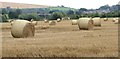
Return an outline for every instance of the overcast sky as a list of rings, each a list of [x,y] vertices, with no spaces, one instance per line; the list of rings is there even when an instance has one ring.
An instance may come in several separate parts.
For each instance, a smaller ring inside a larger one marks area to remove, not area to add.
[[[0,0],[0,1],[5,2],[11,2],[24,3],[32,4],[45,5],[53,6],[64,5],[64,6],[78,9],[81,8],[94,9],[99,8],[99,7],[107,4],[111,6],[112,5],[113,5],[117,4],[120,0]]]

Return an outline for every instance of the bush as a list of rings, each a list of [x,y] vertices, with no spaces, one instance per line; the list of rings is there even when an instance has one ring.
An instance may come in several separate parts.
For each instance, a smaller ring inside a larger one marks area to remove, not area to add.
[[[79,19],[80,16],[76,14],[75,14],[68,16],[72,19]]]
[[[61,18],[66,16],[66,14],[62,12],[53,12],[51,16],[49,16],[49,19],[54,19],[55,20],[59,18],[61,19]]]
[[[20,14],[18,18],[20,19],[24,19],[30,21],[32,19],[34,19],[36,21],[40,20],[42,17],[41,17],[35,13],[31,13],[29,14]]]
[[[2,19],[2,21],[0,21],[1,22],[7,22],[7,18],[8,19],[6,14],[0,16]]]
[[[14,11],[10,11],[9,14],[8,14],[10,19],[17,19],[18,18],[18,14]]]
[[[8,14],[10,19],[17,19],[22,12],[21,9],[17,9],[10,11]]]

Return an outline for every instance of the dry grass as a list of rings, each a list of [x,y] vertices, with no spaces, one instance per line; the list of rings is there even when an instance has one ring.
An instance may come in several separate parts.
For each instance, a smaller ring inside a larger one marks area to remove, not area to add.
[[[49,28],[43,29],[41,29],[41,26],[46,26],[50,25],[48,23],[44,23],[44,21],[40,21],[36,27],[36,33],[34,38],[13,38],[10,33],[10,29],[3,29],[2,34],[3,42],[3,50],[2,50],[4,58],[5,56],[10,57],[117,57],[118,55],[118,25],[113,23],[112,20],[105,22],[106,21],[102,20],[102,27],[95,27],[94,30],[79,30],[77,25],[71,25],[71,21],[63,20],[63,21],[59,23],[58,22],[56,26],[49,26]],[[10,26],[7,24],[3,24],[3,28],[4,27]]]
[[[39,5],[29,4],[19,3],[7,2],[0,2],[1,5],[2,3],[2,6],[0,6],[1,8],[5,8],[9,6],[12,8],[21,8],[19,9],[24,8],[47,8],[51,6]]]

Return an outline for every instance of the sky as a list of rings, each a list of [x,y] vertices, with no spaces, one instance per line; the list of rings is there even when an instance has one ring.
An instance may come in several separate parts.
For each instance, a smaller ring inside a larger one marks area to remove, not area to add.
[[[55,6],[56,6],[60,5],[58,6],[63,5],[66,7],[69,7],[78,9],[81,8],[94,9],[101,7],[99,6],[107,5],[107,4],[111,6],[114,5],[116,5],[120,0],[0,0],[2,2],[10,2],[21,3],[34,4],[42,5]]]

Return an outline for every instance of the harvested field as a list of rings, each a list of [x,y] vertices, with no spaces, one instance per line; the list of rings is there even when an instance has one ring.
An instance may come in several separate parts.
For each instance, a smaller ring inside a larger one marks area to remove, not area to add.
[[[44,23],[44,21],[39,21],[36,27],[35,36],[36,37],[30,38],[13,38],[11,34],[11,30],[10,25],[11,27],[10,23],[6,23],[2,24],[2,56],[5,57],[117,57],[118,55],[118,25],[111,21],[113,20],[105,21],[103,20],[101,21],[102,25],[101,27],[94,27],[94,30],[79,30],[78,25],[71,25],[71,21],[69,20],[63,20],[63,21],[58,23],[54,26],[49,26],[49,24],[48,23]],[[45,27],[45,26],[49,28],[42,28],[40,27]]]

